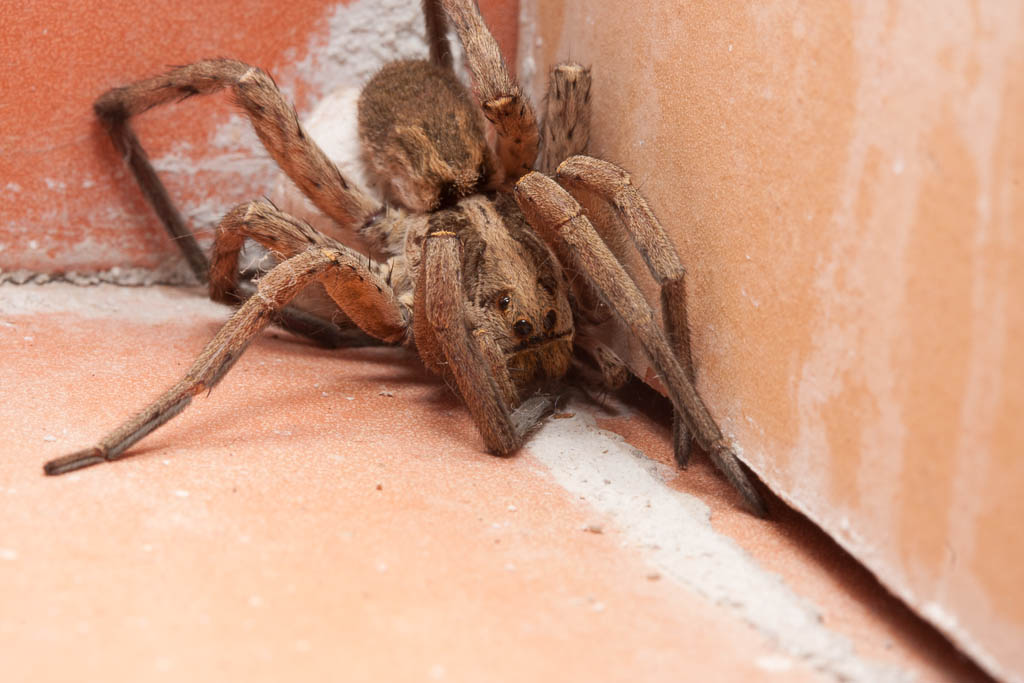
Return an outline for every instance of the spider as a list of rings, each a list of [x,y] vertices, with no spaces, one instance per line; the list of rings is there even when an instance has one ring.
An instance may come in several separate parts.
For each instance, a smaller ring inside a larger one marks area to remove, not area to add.
[[[410,347],[462,397],[489,451],[502,456],[513,454],[554,405],[548,388],[575,368],[616,389],[628,375],[625,364],[596,336],[601,323],[611,318],[635,337],[663,382],[674,408],[674,454],[681,467],[687,465],[692,438],[698,443],[756,514],[765,515],[765,505],[694,387],[685,306],[684,271],[674,245],[624,169],[584,154],[589,134],[591,72],[577,63],[561,63],[550,73],[543,124],[507,66],[474,0],[423,0],[430,59],[389,62],[363,87],[359,98],[358,129],[367,168],[378,183],[383,202],[345,178],[308,135],[270,76],[261,69],[230,59],[205,60],[105,92],[93,106],[162,222],[182,248],[198,279],[208,281],[212,299],[242,304],[173,387],[94,446],[45,463],[45,474],[54,475],[127,456],[130,446],[183,410],[197,394],[216,385],[257,335],[273,321],[332,346],[373,342]],[[158,179],[129,123],[130,117],[167,102],[228,88],[265,147],[293,183],[343,231],[356,231],[386,258],[370,259],[264,200],[245,203],[228,212],[217,226],[209,263]],[[662,324],[591,222],[593,218],[613,240],[634,243],[661,289]],[[253,285],[239,276],[239,252],[247,239],[269,250],[279,262]],[[291,304],[299,293],[317,283],[337,308],[332,323]],[[446,23],[454,25],[474,81],[472,92],[455,77]],[[599,198],[606,210],[584,210],[585,197]],[[494,130],[494,146],[488,145],[485,119]]]

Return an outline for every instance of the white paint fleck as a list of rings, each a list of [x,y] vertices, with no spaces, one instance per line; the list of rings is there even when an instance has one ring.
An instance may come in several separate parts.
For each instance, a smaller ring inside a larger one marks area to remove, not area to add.
[[[892,171],[894,175],[901,175],[905,169],[905,163],[902,158],[898,158],[892,162]]]
[[[188,491],[186,490],[180,490],[180,489],[174,491],[174,495],[181,498],[186,498],[190,495]]]
[[[515,505],[511,504],[509,505],[508,505],[507,509],[509,512],[513,512],[517,511],[517,507]]]
[[[775,654],[763,655],[755,659],[755,664],[759,669],[773,673],[790,671],[794,665],[794,661],[787,656]]]
[[[49,442],[55,442],[57,439],[57,437],[51,434],[47,434],[43,436],[43,440]]]
[[[0,560],[9,561],[13,561],[18,559],[18,553],[16,550],[9,548],[0,548]]]

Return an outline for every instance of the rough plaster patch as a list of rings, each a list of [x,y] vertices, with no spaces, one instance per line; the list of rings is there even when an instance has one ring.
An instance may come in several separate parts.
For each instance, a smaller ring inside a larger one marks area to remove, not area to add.
[[[871,681],[903,681],[913,679],[907,671],[864,659],[856,654],[850,640],[822,626],[821,615],[812,604],[795,594],[777,574],[764,570],[731,539],[712,530],[709,509],[701,500],[669,488],[664,481],[676,474],[672,468],[651,461],[617,435],[597,428],[584,407],[577,405],[570,408],[577,416],[546,423],[529,443],[529,452],[548,467],[557,482],[570,492],[584,498],[600,512],[611,517],[626,536],[629,547],[643,552],[663,575],[670,576],[715,603],[733,611],[789,654],[840,680]]]
[[[426,57],[427,53],[421,4],[407,0],[357,0],[347,5],[338,3],[326,11],[326,28],[310,37],[299,61],[273,70],[285,97],[294,101],[298,83],[305,84],[306,99],[296,103],[299,113],[307,112],[313,102],[340,88],[361,86],[388,60]],[[201,155],[184,142],[153,160],[153,165],[173,189],[176,203],[193,231],[201,238],[207,235],[232,203],[212,189],[218,186],[255,187],[255,197],[272,189],[277,172],[245,117],[236,113],[214,128],[209,137],[209,146]],[[142,269],[114,269],[102,272],[47,274],[30,271],[0,272],[0,284],[56,280],[89,285],[104,282],[130,285],[192,283],[193,279]],[[116,245],[104,244],[77,245],[76,254],[85,259],[107,256]],[[98,223],[118,223],[130,218],[123,207],[105,207],[93,219]],[[21,231],[33,235],[38,222],[60,224],[71,219],[66,215],[46,215]],[[333,158],[345,167],[345,159],[358,158],[358,148],[349,148]],[[0,187],[2,194],[18,193],[23,189],[14,182]],[[452,43],[457,64],[463,63],[457,41]],[[182,195],[180,188],[189,190]]]

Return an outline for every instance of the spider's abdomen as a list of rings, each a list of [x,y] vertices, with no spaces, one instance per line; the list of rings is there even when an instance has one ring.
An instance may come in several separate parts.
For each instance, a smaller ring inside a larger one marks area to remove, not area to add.
[[[359,101],[359,131],[368,168],[375,176],[389,201],[414,211],[427,211],[454,205],[457,200],[489,186],[495,173],[495,162],[485,137],[482,116],[467,90],[451,72],[424,61],[400,61],[386,65],[365,86]]]

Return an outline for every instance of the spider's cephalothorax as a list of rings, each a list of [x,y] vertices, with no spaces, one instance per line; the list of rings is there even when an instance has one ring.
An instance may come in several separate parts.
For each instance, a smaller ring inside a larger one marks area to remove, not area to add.
[[[177,384],[94,446],[46,463],[46,474],[57,474],[122,457],[130,446],[181,411],[194,396],[218,383],[261,329],[274,322],[327,344],[387,343],[408,345],[462,396],[489,450],[500,455],[512,454],[553,404],[549,395],[534,393],[571,371],[615,389],[627,374],[627,367],[597,331],[609,320],[637,341],[665,387],[675,410],[674,443],[676,459],[685,466],[694,439],[755,511],[764,515],[764,504],[695,388],[686,317],[684,271],[673,244],[624,169],[584,154],[589,137],[590,72],[572,62],[555,66],[550,77],[543,126],[505,63],[473,0],[423,0],[431,60],[394,62],[384,67],[365,87],[360,98],[359,129],[365,161],[384,202],[345,178],[306,132],[268,74],[255,67],[228,59],[205,60],[106,92],[94,108],[168,231],[182,248],[199,280],[208,280],[213,299],[242,304]],[[157,105],[226,88],[250,119],[263,145],[288,177],[338,229],[321,232],[263,200],[246,203],[228,212],[218,226],[209,262],[172,203],[129,124],[131,117]],[[638,249],[661,291],[661,323],[600,234]],[[239,253],[246,239],[258,242],[280,261],[254,285],[239,276]],[[454,76],[445,23],[454,25],[475,83],[472,95]],[[328,321],[292,304],[304,289],[319,290],[329,301]],[[338,241],[358,231],[385,260],[369,259]],[[575,197],[605,202],[611,210],[585,211]]]
[[[431,215],[425,230],[411,230],[406,238],[406,261],[412,269],[421,267],[422,240],[441,230],[452,232],[460,242],[462,251],[462,282],[467,314],[473,327],[494,340],[505,362],[512,381],[520,395],[548,381],[561,379],[569,369],[574,331],[567,280],[559,263],[550,249],[531,229],[514,200],[506,192],[466,197],[454,207]],[[420,355],[428,366],[444,374],[447,364],[440,348],[418,342]]]

